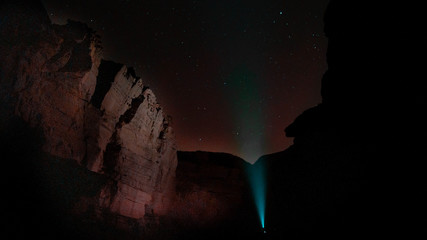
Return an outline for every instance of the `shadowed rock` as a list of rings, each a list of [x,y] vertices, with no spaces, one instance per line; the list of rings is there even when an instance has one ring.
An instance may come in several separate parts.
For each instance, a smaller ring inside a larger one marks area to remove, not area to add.
[[[266,223],[272,236],[276,238],[298,236],[312,237],[324,236],[342,238],[374,236],[414,236],[424,231],[420,217],[426,213],[424,193],[426,180],[424,174],[427,144],[426,117],[427,104],[426,97],[427,84],[422,78],[426,63],[425,56],[427,52],[426,32],[422,31],[421,6],[407,3],[374,4],[351,1],[331,1],[325,14],[325,33],[329,39],[327,57],[329,67],[322,80],[322,103],[304,112],[285,130],[288,137],[295,137],[294,145],[283,152],[262,157],[257,164],[266,164],[268,171],[268,197]]]

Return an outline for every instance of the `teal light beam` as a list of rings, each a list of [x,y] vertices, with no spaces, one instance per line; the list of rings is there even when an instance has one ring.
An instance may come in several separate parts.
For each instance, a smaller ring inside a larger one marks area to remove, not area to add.
[[[259,217],[262,228],[266,227],[265,226],[265,222],[266,192],[266,185],[265,170],[263,165],[262,163],[260,164],[256,164],[249,167],[248,167],[247,171],[250,184],[251,184],[253,196]]]
[[[256,84],[262,82],[245,66],[239,66],[225,80],[224,84],[226,85],[227,89],[226,93],[231,99],[234,117],[235,130],[234,135],[239,148],[240,156],[247,161],[253,164],[264,152],[266,140],[264,134],[264,128],[262,98],[260,91],[262,88]],[[246,169],[247,176],[251,185],[253,197],[259,217],[262,228],[265,226],[265,219],[266,185],[265,180],[264,167],[259,164],[252,165]]]

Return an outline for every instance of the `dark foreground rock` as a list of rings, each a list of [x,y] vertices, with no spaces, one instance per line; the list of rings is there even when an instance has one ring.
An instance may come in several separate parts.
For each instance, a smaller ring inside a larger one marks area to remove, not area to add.
[[[325,32],[329,40],[327,58],[329,67],[322,80],[322,103],[302,113],[285,131],[288,137],[294,137],[294,145],[282,152],[262,157],[255,165],[266,165],[269,184],[266,223],[272,238],[305,237],[363,238],[368,237],[407,237],[425,233],[422,216],[426,214],[425,200],[426,186],[426,159],[427,140],[426,136],[427,84],[423,79],[426,62],[426,32],[422,30],[420,6],[401,3],[383,5],[357,2],[331,1],[325,15]]]

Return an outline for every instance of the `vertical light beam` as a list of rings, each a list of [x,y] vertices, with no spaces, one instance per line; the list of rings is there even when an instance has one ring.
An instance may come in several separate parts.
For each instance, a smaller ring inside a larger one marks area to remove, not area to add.
[[[262,82],[257,77],[248,67],[243,64],[230,73],[226,80],[227,85],[225,92],[230,99],[232,110],[235,115],[234,119],[235,123],[235,139],[238,144],[240,156],[247,161],[253,164],[264,151],[266,143],[264,134],[265,128],[263,111],[265,107],[262,103],[263,96],[261,93],[263,88],[256,83]],[[252,189],[253,196],[262,228],[265,226],[265,216],[266,187],[264,169],[261,162],[250,166],[246,170],[247,176]]]
[[[247,172],[250,185],[251,185],[253,196],[260,221],[262,228],[266,227],[265,226],[265,210],[266,194],[266,190],[265,169],[263,163],[261,162],[262,163],[257,163],[248,167]]]

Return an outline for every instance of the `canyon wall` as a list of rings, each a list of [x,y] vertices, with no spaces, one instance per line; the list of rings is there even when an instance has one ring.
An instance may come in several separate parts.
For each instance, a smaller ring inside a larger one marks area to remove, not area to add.
[[[84,162],[90,170],[110,175],[114,181],[101,192],[101,206],[106,207],[122,215],[134,218],[140,218],[147,214],[164,215],[167,211],[168,198],[170,199],[174,189],[173,182],[177,162],[174,136],[169,121],[158,104],[152,91],[143,85],[142,80],[135,76],[133,69],[108,61],[101,61],[95,92],[92,97],[85,116],[85,128],[87,148],[87,154]]]
[[[44,152],[55,157],[74,160],[91,171],[105,175],[109,180],[99,194],[98,207],[120,215],[137,219],[149,215],[164,215],[173,196],[175,171],[177,165],[176,146],[173,131],[170,125],[170,120],[157,102],[154,94],[135,73],[133,69],[111,61],[103,60],[99,37],[83,23],[70,21],[65,25],[52,25],[42,5],[36,2],[31,3],[17,1],[11,4],[2,4],[1,9],[0,79],[2,104],[2,131],[17,116],[31,127],[39,130],[43,139],[42,148]]]

